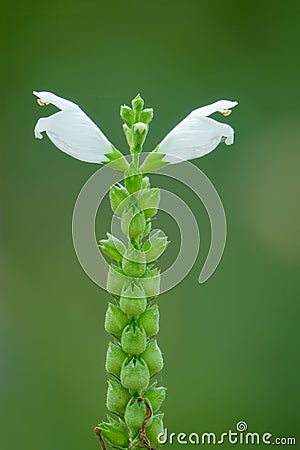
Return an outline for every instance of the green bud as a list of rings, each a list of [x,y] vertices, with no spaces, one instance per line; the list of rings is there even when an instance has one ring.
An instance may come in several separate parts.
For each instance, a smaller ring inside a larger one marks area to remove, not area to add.
[[[122,273],[122,270],[118,267],[114,265],[110,265],[108,274],[107,283],[107,291],[115,295],[120,295],[123,287],[125,283],[128,283],[128,277]]]
[[[128,171],[126,171],[125,186],[129,193],[133,193],[139,191],[141,188],[142,180],[142,176],[138,171],[134,163],[131,163],[129,167]]]
[[[149,218],[146,222],[146,227],[144,231],[144,236],[146,236],[150,233],[152,226],[151,220]]]
[[[125,360],[122,366],[121,371],[120,377],[122,385],[127,389],[128,389],[131,394],[138,392],[146,388],[149,382],[150,376],[148,367],[145,361],[133,358],[130,360]]]
[[[122,105],[120,108],[120,115],[123,121],[130,127],[133,125],[134,121],[134,113],[132,109],[128,106],[126,105]]]
[[[141,316],[139,320],[140,323],[143,327],[144,328],[147,335],[148,336],[156,335],[158,333],[159,329],[159,309],[157,304],[150,306]]]
[[[146,348],[147,340],[146,334],[144,329],[138,323],[134,322],[125,327],[122,333],[121,340],[121,344],[123,351],[130,355],[137,356],[144,352]]]
[[[144,101],[141,97],[139,93],[132,101],[132,107],[135,113],[135,118],[138,119],[142,111],[144,105]]]
[[[123,271],[127,276],[131,277],[138,278],[142,276],[146,269],[145,256],[144,252],[138,250],[133,247],[130,247],[126,252],[124,255],[122,262],[122,267]]]
[[[155,261],[159,258],[166,248],[169,242],[166,236],[160,236],[161,231],[159,230],[154,233],[149,238],[145,243],[143,247],[143,251],[144,251],[146,255],[146,259],[147,263],[149,263]]]
[[[133,282],[127,286],[123,287],[121,294],[120,301],[120,307],[122,311],[126,314],[130,316],[138,317],[142,313],[145,311],[147,304],[147,300],[144,289],[139,283]]]
[[[106,239],[100,240],[99,245],[100,249],[107,255],[112,259],[118,262],[121,262],[126,249],[124,245],[120,240],[113,236],[109,233],[107,233],[107,235],[108,239]]]
[[[142,277],[139,281],[140,281],[145,291],[147,297],[150,298],[157,296],[159,294],[160,284],[160,274],[158,270],[156,269],[150,269],[148,268],[144,273]]]
[[[155,447],[159,443],[158,438],[159,435],[164,432],[163,419],[164,415],[165,414],[161,413],[154,416],[151,424],[147,429],[146,433],[151,445],[151,447]]]
[[[157,341],[154,339],[148,343],[147,347],[145,351],[141,356],[143,359],[147,364],[151,375],[160,371],[163,367],[163,359],[161,351],[157,344]]]
[[[106,403],[108,409],[112,412],[119,414],[124,414],[126,406],[131,397],[127,389],[126,389],[118,382],[114,380],[108,380],[108,387]]]
[[[142,178],[142,183],[141,188],[142,190],[149,189],[150,189],[151,183],[150,185],[150,180],[148,176],[146,176]]]
[[[124,328],[128,323],[128,317],[123,313],[119,307],[111,303],[109,303],[105,318],[105,330],[109,333],[117,337],[120,337]]]
[[[129,440],[128,433],[125,426],[122,425],[117,421],[111,418],[109,423],[103,422],[97,426],[101,432],[101,436],[107,440],[113,446],[121,448],[128,448],[129,444]]]
[[[135,399],[131,399],[128,403],[125,412],[124,418],[127,425],[129,429],[129,433],[132,438],[136,436],[142,427],[144,421],[146,416],[146,404],[142,401],[138,401]],[[148,427],[152,421],[152,416],[147,423]]]
[[[133,127],[133,148],[131,149],[131,153],[140,153],[142,149],[142,146],[146,138],[148,131],[148,127],[145,123],[141,122],[137,122]]]
[[[167,388],[163,387],[156,387],[157,382],[156,382],[142,395],[150,401],[153,411],[156,412],[161,406],[165,399],[166,395]]]
[[[145,108],[141,113],[140,117],[140,121],[146,123],[144,124],[148,124],[152,121],[154,113],[152,108]]]
[[[138,205],[140,209],[145,212],[144,213],[146,218],[147,219],[157,214],[157,212],[160,200],[160,189],[158,188],[151,188],[153,189],[144,190],[139,193]]]
[[[129,205],[125,210],[122,215],[121,222],[121,228],[124,234],[128,235],[130,239],[138,240],[139,237],[143,234],[146,227],[146,221],[145,216],[143,212],[138,210],[134,205]]]
[[[125,354],[120,346],[115,344],[111,342],[109,342],[108,347],[106,358],[106,366],[105,364],[106,371],[118,377],[119,377],[120,373],[121,367],[127,355]]]
[[[111,206],[114,212],[115,212],[119,215],[121,215],[128,203],[129,202],[125,201],[129,196],[129,193],[125,187],[119,183],[117,183],[112,186],[111,186],[109,195],[110,199]]]
[[[123,125],[123,131],[125,135],[127,142],[130,148],[133,146],[133,133],[131,128],[125,123]]]

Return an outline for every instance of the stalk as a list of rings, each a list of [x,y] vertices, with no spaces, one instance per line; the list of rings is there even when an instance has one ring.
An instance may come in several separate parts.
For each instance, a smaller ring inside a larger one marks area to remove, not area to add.
[[[159,330],[159,308],[155,301],[159,293],[160,272],[155,263],[168,245],[167,237],[159,230],[151,234],[152,222],[159,208],[160,192],[158,188],[151,188],[150,181],[139,167],[139,156],[148,131],[148,126],[154,114],[151,109],[143,109],[144,103],[139,94],[132,102],[132,107],[121,106],[121,116],[124,121],[124,131],[132,156],[132,162],[124,174],[124,182],[113,185],[110,190],[110,201],[113,212],[120,217],[122,231],[127,239],[127,245],[108,233],[107,238],[100,241],[100,248],[111,260],[106,289],[112,294],[112,301],[108,306],[105,319],[105,329],[111,335],[106,358],[106,369],[109,375],[106,405],[109,412],[107,419],[94,429],[103,449],[107,443],[114,447],[125,449],[133,449],[143,447],[150,449],[156,448],[159,443],[158,437],[163,431],[163,414],[160,409],[166,395],[166,388],[158,385],[154,378],[163,369],[163,360],[162,353],[157,343],[156,336]]]

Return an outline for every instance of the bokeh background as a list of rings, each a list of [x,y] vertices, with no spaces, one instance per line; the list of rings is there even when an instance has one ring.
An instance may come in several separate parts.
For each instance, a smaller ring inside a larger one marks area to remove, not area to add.
[[[226,121],[236,129],[236,144],[232,147],[219,146],[212,154],[194,161],[213,182],[223,200],[228,222],[228,242],[221,264],[211,279],[201,286],[196,282],[210,243],[209,221],[202,206],[187,188],[167,180],[162,185],[181,195],[195,213],[201,230],[202,244],[197,264],[181,284],[161,297],[161,330],[159,339],[167,363],[159,380],[168,387],[168,398],[164,407],[169,432],[225,432],[242,419],[248,423],[249,430],[299,438],[299,191],[299,2],[218,0],[152,1],[60,1],[44,2],[29,0],[25,2],[3,2],[1,9],[1,278],[0,329],[0,449],[86,450],[100,447],[92,430],[105,416],[106,377],[104,361],[108,338],[102,327],[109,295],[91,282],[79,265],[72,245],[71,224],[73,207],[80,189],[98,166],[75,160],[60,152],[47,140],[34,141],[33,128],[38,117],[54,113],[55,107],[39,108],[31,90],[49,90],[80,104],[118,148],[127,151],[119,117],[119,105],[127,102],[139,92],[156,111],[145,149],[150,151],[175,124],[195,108],[222,98],[238,100],[240,104]],[[164,264],[170,264],[179,241],[178,229],[172,220],[162,214],[157,221],[173,241]],[[105,204],[97,220],[97,235],[103,238],[110,212]]]

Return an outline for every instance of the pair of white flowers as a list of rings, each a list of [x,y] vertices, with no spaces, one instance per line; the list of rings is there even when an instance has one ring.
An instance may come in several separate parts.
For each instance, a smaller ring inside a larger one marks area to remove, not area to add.
[[[105,154],[112,152],[112,145],[103,133],[83,111],[74,103],[49,92],[34,92],[40,105],[51,104],[55,105],[60,111],[48,117],[39,118],[34,130],[35,137],[39,139],[43,137],[42,133],[46,132],[50,140],[62,151],[80,160],[93,163],[102,163],[107,161]],[[207,117],[215,112],[219,112],[226,116],[230,114],[232,109],[238,103],[233,101],[221,100],[210,105],[199,108],[193,111],[166,136],[159,145],[159,152],[166,154],[164,161],[173,163],[196,158],[203,156],[216,148],[221,141],[230,146],[234,139],[234,129],[227,124],[218,122]]]

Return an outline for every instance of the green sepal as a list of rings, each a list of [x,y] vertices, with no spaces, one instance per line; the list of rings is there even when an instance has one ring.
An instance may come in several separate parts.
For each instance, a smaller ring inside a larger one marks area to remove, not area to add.
[[[119,171],[124,172],[128,169],[129,165],[123,154],[112,145],[111,144],[112,150],[112,152],[104,154],[104,156],[109,160],[107,161],[101,162],[105,165],[109,165],[112,168]]]
[[[145,140],[148,133],[148,127],[145,123],[141,122],[138,122],[133,125],[132,130],[132,145],[130,149],[131,154],[137,154],[141,152],[142,150],[142,146]]]
[[[144,233],[146,226],[146,219],[144,213],[133,204],[127,206],[123,212],[121,219],[121,228],[124,234],[128,235],[130,239],[138,240]]]
[[[114,212],[119,215],[121,216],[125,208],[128,204],[128,201],[126,201],[130,195],[126,188],[121,184],[119,183],[115,183],[115,184],[111,186],[109,194],[111,206]]]
[[[126,251],[122,260],[122,269],[125,274],[130,277],[138,278],[142,276],[146,269],[146,261],[144,252],[138,250],[131,246]]]
[[[145,243],[143,247],[143,251],[144,251],[146,255],[146,259],[147,263],[153,262],[157,260],[162,254],[165,250],[169,243],[169,242],[166,236],[160,236],[161,231],[157,230],[155,233],[154,232]]]
[[[160,189],[158,188],[150,188],[152,189],[148,189],[140,191],[138,197],[138,205],[140,209],[144,212],[146,219],[147,219],[155,215],[157,212],[160,200]]]
[[[147,308],[147,310],[140,316],[139,321],[145,330],[147,336],[152,336],[157,334],[159,330],[159,310],[158,305],[155,304]]]
[[[148,267],[142,276],[139,280],[143,287],[148,298],[152,298],[156,297],[159,293],[160,289],[160,273],[159,269],[155,268],[156,269],[150,269]]]
[[[125,186],[129,193],[134,193],[140,190],[141,188],[142,180],[142,176],[140,172],[138,170],[135,164],[133,162],[129,165],[128,169],[125,174],[126,178],[125,179]]]
[[[124,245],[120,240],[113,236],[109,233],[107,233],[107,235],[108,239],[104,239],[99,241],[99,248],[114,261],[121,262],[126,249]]]
[[[142,427],[144,421],[146,416],[146,412],[147,412],[145,403],[142,401],[137,401],[137,399],[133,398],[128,403],[125,411],[124,418],[126,424],[129,430],[129,434],[131,438],[134,438],[138,433]],[[148,427],[152,421],[152,415],[147,424]]]
[[[157,343],[156,339],[154,339],[149,342],[145,351],[141,356],[141,357],[147,364],[151,375],[160,371],[163,367],[163,359],[161,351],[157,344]]]
[[[145,351],[147,343],[147,337],[144,328],[136,322],[132,322],[126,326],[123,330],[121,338],[121,344],[123,351],[130,355],[138,356]]]
[[[141,113],[139,121],[146,123],[144,124],[149,124],[153,119],[154,113],[152,108],[145,108]]]
[[[133,358],[129,360],[125,360],[122,366],[120,376],[121,382],[124,387],[129,390],[130,393],[133,394],[142,390],[146,389],[149,383],[150,375],[148,367],[145,361],[141,359]]]
[[[165,414],[161,413],[154,416],[151,425],[147,428],[146,433],[147,436],[150,442],[151,446],[155,448],[159,443],[158,438],[158,436],[164,432],[164,428],[163,421],[164,415]]]
[[[148,176],[144,176],[142,179],[142,183],[141,188],[143,190],[150,189],[151,186],[149,177]]]
[[[137,317],[145,311],[147,304],[147,300],[145,292],[141,284],[136,282],[137,281],[133,281],[127,286],[125,285],[122,290],[119,304],[122,311],[126,314],[130,316]]]
[[[159,151],[159,145],[155,150],[148,154],[144,161],[140,167],[140,172],[142,173],[146,173],[153,172],[169,164],[169,162],[163,161],[163,160],[166,155],[167,154],[161,153]]]
[[[138,122],[140,115],[143,109],[144,103],[144,101],[140,95],[141,94],[137,94],[137,96],[133,99],[131,103],[132,105],[132,109],[134,110],[135,116],[135,122]]]
[[[106,361],[105,365],[106,371],[118,377],[120,376],[120,373],[121,367],[123,363],[127,356],[119,345],[109,342],[106,357]]]
[[[122,105],[120,108],[120,115],[122,120],[130,127],[133,125],[134,121],[134,114],[133,109],[126,105]]]
[[[128,433],[125,426],[113,418],[109,417],[109,422],[103,422],[98,425],[102,437],[108,441],[112,446],[119,448],[124,448],[128,449],[129,443],[129,438]]]
[[[160,408],[166,397],[166,394],[167,388],[163,387],[156,387],[157,383],[157,380],[143,395],[143,397],[147,398],[151,404],[153,411],[155,412]]]
[[[127,315],[124,314],[119,307],[111,303],[109,303],[107,311],[106,310],[105,322],[104,326],[106,331],[111,334],[119,338],[121,335],[124,328],[128,323],[128,319]]]
[[[125,283],[127,283],[131,280],[123,273],[121,268],[114,264],[111,264],[109,268],[107,280],[107,291],[114,295],[120,296],[123,287]]]
[[[107,392],[106,405],[109,410],[114,413],[122,415],[124,414],[126,406],[131,397],[127,389],[124,388],[118,381],[110,379],[108,382],[108,388]]]

